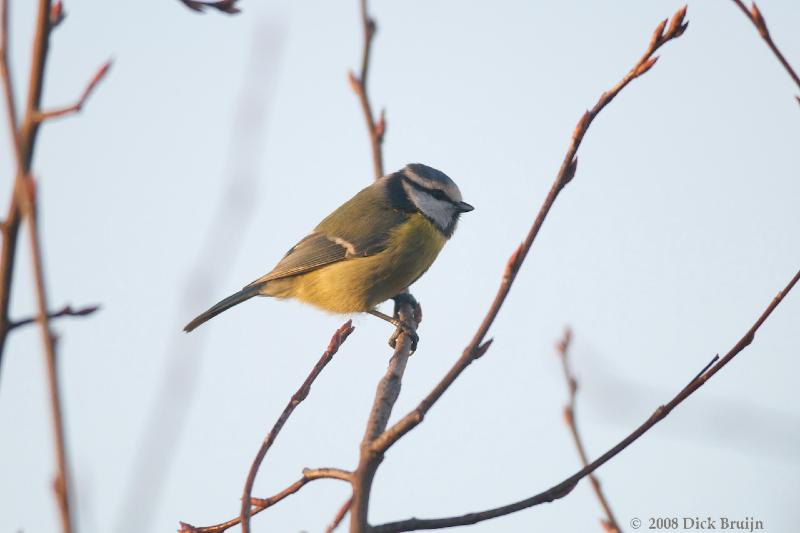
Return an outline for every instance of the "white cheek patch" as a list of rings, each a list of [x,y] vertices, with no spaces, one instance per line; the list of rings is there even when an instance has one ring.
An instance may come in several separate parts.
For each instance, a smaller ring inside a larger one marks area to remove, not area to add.
[[[456,207],[448,201],[438,199],[429,194],[403,182],[403,186],[411,200],[420,211],[434,222],[435,225],[443,232],[449,227],[457,213]]]

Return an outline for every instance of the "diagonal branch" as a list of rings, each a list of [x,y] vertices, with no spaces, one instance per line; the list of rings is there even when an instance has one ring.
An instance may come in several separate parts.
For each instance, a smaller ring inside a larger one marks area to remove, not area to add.
[[[370,63],[372,41],[377,29],[375,20],[371,18],[367,10],[367,0],[360,0],[360,13],[364,36],[364,43],[361,66],[360,75],[356,76],[352,71],[348,74],[351,87],[359,99],[365,119],[370,139],[375,179],[379,179],[384,175],[383,164],[382,144],[386,128],[385,113],[381,110],[379,121],[375,121],[372,107],[368,96],[367,85],[368,71]]]
[[[97,311],[101,307],[98,305],[92,305],[77,309],[74,309],[68,304],[58,311],[48,313],[47,315],[49,319],[64,317],[78,317],[87,316]],[[10,330],[27,325],[31,324],[37,321],[39,317],[29,317],[27,318],[11,322],[9,326]]]
[[[112,64],[112,60],[109,60],[99,68],[92,77],[79,98],[74,104],[48,111],[43,111],[35,113],[35,120],[41,122],[66,115],[73,114],[81,111],[99,82],[105,77]]]
[[[342,504],[337,513],[332,521],[328,526],[325,533],[333,533],[339,526],[349,511],[352,501],[352,497],[350,497]]]
[[[585,112],[575,128],[566,154],[551,188],[533,223],[524,241],[512,254],[506,266],[502,280],[494,300],[473,338],[451,369],[417,407],[400,420],[373,442],[374,453],[382,453],[424,420],[426,414],[465,369],[475,360],[485,353],[491,343],[491,339],[484,342],[487,333],[498,314],[507,296],[523,262],[531,248],[545,219],[562,189],[574,177],[577,165],[577,152],[583,138],[592,122],[601,111],[631,82],[648,71],[659,58],[653,55],[662,45],[682,35],[688,26],[688,22],[683,22],[686,12],[685,6],[673,15],[671,21],[666,19],[659,24],[653,34],[645,52],[629,72],[611,89],[603,93],[593,108]]]
[[[587,454],[575,420],[575,408],[577,388],[577,381],[570,368],[568,358],[572,335],[571,329],[566,327],[563,337],[556,345],[556,349],[562,364],[562,368],[569,394],[568,402],[564,409],[564,417],[574,441],[583,467],[586,467],[589,463]],[[601,523],[607,533],[622,533],[619,525],[601,488],[599,480],[594,474],[589,474],[588,477],[593,489],[606,517]]]
[[[350,482],[351,473],[342,470],[329,468],[321,468],[317,469],[304,469],[303,474],[301,478],[273,496],[264,499],[254,498],[251,499],[252,508],[251,515],[255,515],[268,508],[275,505],[287,497],[297,492],[308,483],[315,480],[324,479],[334,479],[346,481]],[[184,522],[180,522],[179,533],[221,533],[232,527],[238,525],[241,521],[241,516],[237,517],[222,523],[211,526],[200,527],[196,527]]]
[[[742,0],[732,0],[736,5],[747,17],[757,29],[760,35],[777,58],[794,82],[800,89],[800,78],[773,41],[768,29],[764,18],[755,3],[753,1],[751,10],[747,9]],[[800,95],[795,97],[800,103]]]
[[[250,529],[249,521],[251,512],[251,494],[256,475],[264,458],[280,431],[295,409],[309,394],[312,384],[327,365],[347,338],[354,330],[351,319],[349,320],[334,333],[327,348],[303,383],[293,396],[264,440],[250,468],[244,488],[240,515],[243,533],[248,533]]]
[[[544,503],[552,502],[569,494],[579,481],[596,470],[630,445],[663,419],[676,407],[696,391],[752,342],[758,330],[784,298],[800,280],[800,269],[784,288],[776,296],[746,333],[726,354],[722,359],[717,356],[673,398],[666,404],[658,407],[648,419],[624,439],[597,459],[568,478],[547,490],[531,497],[511,504],[483,511],[453,517],[433,519],[413,519],[376,526],[371,531],[378,533],[389,533],[418,530],[437,529],[467,525],[506,515]]]

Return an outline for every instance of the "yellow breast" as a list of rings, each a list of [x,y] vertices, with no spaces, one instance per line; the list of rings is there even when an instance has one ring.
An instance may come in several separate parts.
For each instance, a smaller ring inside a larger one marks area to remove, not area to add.
[[[292,297],[331,312],[345,313],[367,311],[384,301],[400,293],[420,277],[431,265],[446,242],[446,238],[421,214],[417,213],[410,216],[408,220],[396,228],[390,236],[386,249],[375,255],[338,262],[295,277]]]

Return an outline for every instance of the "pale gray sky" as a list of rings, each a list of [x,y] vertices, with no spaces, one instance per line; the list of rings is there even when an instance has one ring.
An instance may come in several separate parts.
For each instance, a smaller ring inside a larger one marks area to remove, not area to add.
[[[52,304],[103,304],[97,316],[56,323],[78,525],[83,533],[173,531],[181,520],[203,526],[235,516],[247,469],[265,433],[344,319],[290,302],[254,300],[220,316],[189,337],[179,330],[197,312],[269,270],[286,249],[372,177],[363,117],[345,75],[360,62],[361,37],[356,2],[242,2],[239,16],[194,15],[176,1],[121,3],[74,0],[65,5],[69,16],[54,36],[44,98],[49,106],[71,102],[100,63],[113,56],[115,64],[81,116],[49,123],[40,136],[34,169],[41,182],[42,226]],[[418,428],[391,450],[379,472],[373,493],[371,522],[470,512],[531,496],[576,471],[578,459],[560,413],[567,394],[552,346],[566,323],[574,327],[573,365],[581,383],[577,416],[591,457],[608,449],[677,392],[715,353],[728,351],[799,267],[800,115],[792,82],[732,1],[718,0],[691,4],[687,35],[665,47],[655,68],[624,91],[593,124],[581,149],[578,173],[554,207],[490,335],[496,340],[486,356],[470,367]],[[433,268],[413,287],[425,313],[419,350],[411,359],[396,413],[401,416],[421,399],[461,353],[491,302],[507,258],[524,236],[557,170],[578,117],[640,57],[656,24],[680,7],[678,2],[377,1],[372,8],[379,24],[369,86],[374,104],[387,107],[386,170],[419,160],[452,176],[476,211],[467,215]],[[776,310],[749,348],[661,424],[598,472],[622,526],[635,517],[754,516],[772,533],[793,530],[800,519],[800,408],[797,401],[800,294],[794,293]],[[359,315],[355,331],[289,422],[262,467],[253,494],[265,497],[298,478],[304,466],[354,467],[371,398],[389,357],[387,324]],[[31,327],[12,334],[0,374],[0,531],[56,531],[59,517],[50,489],[54,466],[39,334]],[[599,531],[600,510],[585,482],[566,499],[473,527],[477,531]],[[252,520],[256,531],[321,531],[347,496],[346,485],[320,481]],[[764,0],[760,5],[776,42],[800,66],[800,5],[792,1]],[[16,82],[22,91],[32,22],[32,2],[12,0]],[[23,240],[12,308],[17,318],[35,311],[28,252]],[[247,170],[254,180],[209,238],[232,172]],[[7,131],[1,128],[0,172],[12,175]],[[201,287],[186,301],[187,281],[198,274],[197,257],[203,258]],[[146,432],[154,407],[162,419],[158,435]],[[7,205],[10,186],[0,187],[0,205]],[[135,466],[144,441],[148,462]]]

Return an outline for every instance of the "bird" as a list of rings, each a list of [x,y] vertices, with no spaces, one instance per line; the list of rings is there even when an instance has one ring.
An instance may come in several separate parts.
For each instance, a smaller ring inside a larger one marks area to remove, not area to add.
[[[320,222],[310,233],[291,248],[271,271],[216,304],[189,322],[184,328],[187,333],[230,308],[259,295],[281,299],[292,298],[329,312],[343,314],[365,312],[389,322],[410,335],[415,349],[417,336],[406,324],[377,310],[377,305],[392,298],[397,303],[410,296],[405,290],[427,271],[455,230],[461,214],[474,210],[473,206],[465,202],[456,183],[443,172],[421,163],[411,163],[396,172],[383,176],[356,194]]]

